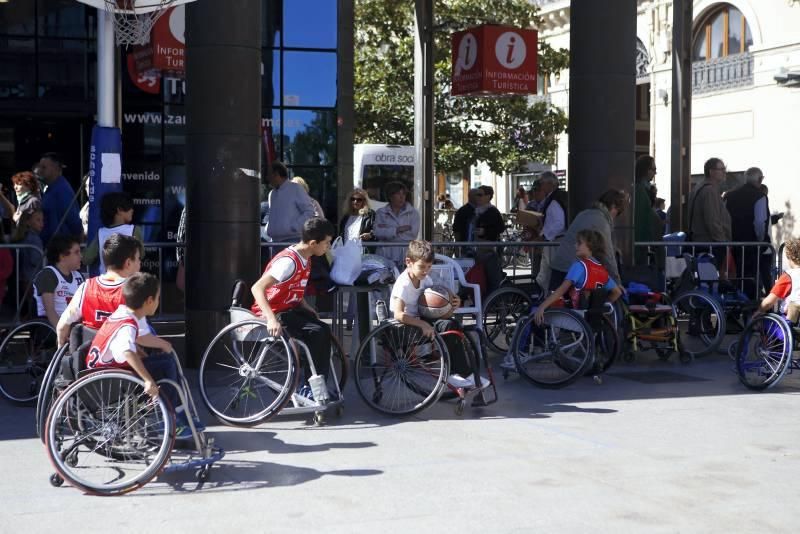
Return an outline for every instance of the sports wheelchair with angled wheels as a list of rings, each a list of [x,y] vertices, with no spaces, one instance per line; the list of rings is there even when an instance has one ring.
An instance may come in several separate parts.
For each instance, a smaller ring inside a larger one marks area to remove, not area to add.
[[[12,401],[21,403],[30,402],[36,400],[40,390],[43,377],[57,348],[57,338],[55,330],[47,319],[34,319],[20,324],[8,331],[0,344],[0,394]]]
[[[214,446],[213,440],[195,427],[197,411],[181,368],[178,362],[178,381],[159,380],[158,385],[176,388],[181,405],[192,433],[192,447],[174,450],[175,436],[174,411],[163,393],[156,400],[144,393],[144,382],[134,372],[119,368],[85,369],[85,359],[91,342],[87,341],[74,351],[61,348],[51,362],[37,408],[37,426],[55,472],[50,478],[51,485],[61,486],[64,481],[88,494],[101,495],[120,495],[140,488],[159,474],[174,471],[195,470],[199,481],[208,480],[211,465],[224,456],[224,451]],[[46,412],[46,420],[40,420]]]
[[[461,416],[468,401],[472,399],[472,406],[485,406],[497,401],[497,395],[494,377],[481,346],[480,331],[473,327],[437,333],[431,338],[424,336],[419,328],[388,319],[371,331],[363,340],[356,355],[354,365],[354,378],[357,391],[368,406],[384,414],[395,416],[411,415],[429,407],[442,397],[457,398],[455,413]],[[488,374],[489,384],[469,389],[457,388],[446,383],[450,372],[450,356],[444,340],[445,336],[454,336],[464,348],[466,356],[471,361],[474,376],[479,377],[483,366]]]
[[[241,306],[248,286],[238,280],[234,288],[231,308],[229,310],[231,322],[216,335],[203,354],[199,372],[200,391],[205,404],[218,420],[229,425],[256,425],[278,414],[291,415],[311,413],[315,424],[323,424],[327,410],[334,409],[337,416],[342,414],[344,403],[343,393],[348,371],[346,358],[338,340],[331,334],[330,353],[331,363],[329,376],[317,375],[309,349],[302,341],[283,335],[275,337],[268,334],[266,321]],[[300,394],[296,389],[303,371],[300,358],[308,364],[312,375],[310,382],[312,398]]]
[[[796,370],[800,371],[800,334],[800,328],[796,325],[792,325],[782,314],[768,313],[751,318],[740,335],[738,341],[733,344],[731,351],[736,357],[736,371],[741,383],[750,389],[759,391],[774,387],[786,374]]]

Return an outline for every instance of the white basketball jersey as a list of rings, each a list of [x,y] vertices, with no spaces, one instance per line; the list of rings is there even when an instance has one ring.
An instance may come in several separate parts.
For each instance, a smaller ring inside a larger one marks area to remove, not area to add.
[[[45,269],[49,269],[56,275],[58,282],[53,294],[54,296],[54,306],[55,312],[59,317],[64,311],[80,285],[85,281],[81,273],[77,271],[72,271],[72,283],[68,282],[57,268],[53,266],[46,266]],[[42,298],[34,283],[34,295],[37,305],[37,315],[45,318],[46,314]]]
[[[790,303],[796,304],[800,304],[800,268],[792,268],[785,271],[790,277],[792,285],[791,290],[786,299],[784,299],[782,306],[782,310],[785,314]]]
[[[100,262],[100,274],[106,273],[106,267],[103,260],[103,248],[106,241],[111,235],[116,233],[129,236],[133,236],[135,226],[131,224],[125,224],[123,225],[119,225],[111,228],[101,227],[98,231],[98,254]]]

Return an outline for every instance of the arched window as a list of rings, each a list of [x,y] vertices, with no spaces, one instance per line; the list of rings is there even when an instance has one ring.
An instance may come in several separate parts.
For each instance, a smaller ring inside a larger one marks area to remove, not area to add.
[[[749,50],[753,43],[750,29],[743,14],[736,8],[728,4],[722,4],[713,10],[702,20],[701,24],[697,27],[693,45],[693,61],[703,61],[743,53]]]

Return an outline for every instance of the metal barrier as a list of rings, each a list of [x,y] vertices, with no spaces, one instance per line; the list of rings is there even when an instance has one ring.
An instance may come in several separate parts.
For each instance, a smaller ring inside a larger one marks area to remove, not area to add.
[[[14,293],[15,299],[14,314],[9,321],[4,315],[0,320],[0,327],[4,327],[16,325],[20,322],[20,317],[25,301],[32,302],[33,296],[32,283],[34,279],[26,280],[22,278],[19,267],[21,263],[20,259],[24,252],[28,250],[31,255],[38,255],[39,259],[34,276],[45,264],[45,255],[43,250],[34,245],[22,243],[14,243],[10,244],[0,244],[0,250],[4,249],[9,250],[12,254],[14,279],[12,288],[8,286],[8,279],[2,282],[6,284],[6,291],[3,295],[3,303],[10,290]],[[25,282],[25,288],[21,282]]]
[[[732,282],[745,294],[759,296],[766,285],[765,277],[769,276],[769,286],[775,280],[779,259],[772,244],[761,242],[690,242],[656,241],[652,242],[634,242],[634,248],[648,248],[648,265],[654,265],[665,273],[666,279],[675,278],[670,271],[669,258],[680,259],[686,254],[695,257],[699,254],[710,253],[714,256],[720,279]],[[733,259],[736,269],[735,273],[731,271],[730,259]]]

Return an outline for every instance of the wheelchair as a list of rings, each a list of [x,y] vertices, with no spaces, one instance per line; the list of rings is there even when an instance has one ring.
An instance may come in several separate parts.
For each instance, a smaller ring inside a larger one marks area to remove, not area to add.
[[[31,402],[37,399],[44,374],[57,348],[57,338],[55,330],[47,319],[35,319],[21,323],[8,331],[0,344],[0,393],[11,401],[21,403]]]
[[[768,389],[776,385],[786,374],[796,370],[800,371],[800,355],[795,356],[800,350],[800,327],[791,324],[782,314],[768,313],[756,317],[750,320],[731,349],[736,358],[736,372],[741,383],[750,390],[760,391]]]
[[[420,329],[394,320],[385,320],[366,336],[359,347],[354,362],[354,378],[357,391],[366,404],[376,411],[392,416],[404,416],[417,413],[429,407],[441,398],[457,398],[455,414],[461,416],[467,403],[472,398],[472,406],[486,406],[497,401],[496,385],[491,368],[481,347],[480,330],[467,326],[462,330],[453,330],[435,334],[432,338],[425,337]],[[488,373],[489,385],[467,390],[450,386],[447,382],[450,372],[450,356],[444,341],[444,336],[455,336],[465,349],[465,353],[472,363],[475,375],[480,376],[482,367]]]
[[[178,383],[167,379],[157,381],[161,387],[170,386],[176,389],[192,433],[193,449],[173,450],[175,439],[174,413],[163,394],[155,401],[144,392],[144,381],[133,372],[118,368],[92,370],[83,368],[91,340],[70,352],[68,343],[59,349],[47,370],[36,412],[38,430],[55,471],[50,477],[50,483],[57,488],[66,482],[87,494],[109,496],[119,495],[133,491],[143,486],[159,474],[176,471],[195,470],[196,477],[201,482],[208,479],[211,466],[225,455],[223,450],[214,446],[213,440],[195,428],[193,421],[198,414],[180,365]]]
[[[624,361],[630,363],[634,361],[636,353],[650,349],[654,350],[660,360],[667,361],[673,354],[677,354],[681,363],[687,364],[693,362],[693,353],[684,350],[676,309],[665,294],[651,291],[648,287],[637,288],[634,284],[628,286],[628,292],[623,298],[621,304],[622,311],[625,318],[625,337],[626,347],[623,354]]]
[[[560,388],[571,384],[582,376],[592,376],[597,385],[602,383],[601,375],[609,369],[621,351],[622,343],[618,330],[619,320],[616,307],[607,301],[609,293],[601,287],[581,295],[581,301],[576,309],[569,307],[553,307],[545,310],[542,325],[536,325],[534,318],[535,304],[530,309],[530,313],[517,324],[505,360],[500,364],[505,378],[515,371],[535,385],[546,388]]]
[[[241,305],[247,286],[240,280],[235,284],[231,306],[229,310],[231,323],[216,335],[204,352],[199,371],[199,385],[204,404],[221,423],[236,426],[252,426],[260,424],[279,413],[286,415],[312,413],[314,424],[324,424],[326,411],[333,408],[337,416],[342,415],[344,403],[343,393],[348,373],[348,365],[339,341],[331,334],[330,372],[327,378],[317,374],[309,349],[302,341],[282,335],[274,338],[268,334],[266,322]],[[296,390],[303,370],[300,364],[301,357],[307,362],[312,372],[311,385],[314,395],[313,400],[301,395]]]
[[[488,347],[498,354],[507,354],[516,328],[520,321],[527,316],[534,304],[543,301],[544,293],[535,282],[524,289],[517,287],[502,287],[492,292],[487,298],[483,309],[482,328]]]

